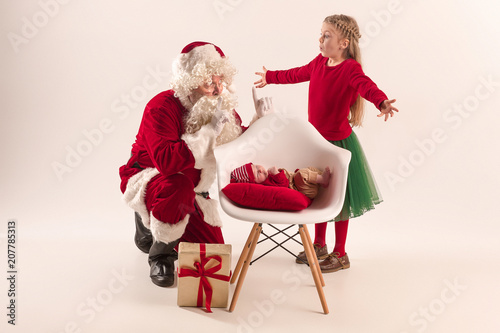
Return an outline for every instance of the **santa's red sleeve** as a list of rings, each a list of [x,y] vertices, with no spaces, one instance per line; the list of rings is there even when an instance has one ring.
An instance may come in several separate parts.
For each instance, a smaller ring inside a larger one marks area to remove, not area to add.
[[[233,110],[236,121],[238,123],[242,130],[242,133],[246,131],[248,128],[248,126],[243,126],[242,124],[242,120],[238,113],[234,110]]]
[[[146,109],[141,129],[147,150],[154,165],[162,175],[168,176],[194,167],[195,163],[195,159],[188,146],[180,137],[182,129],[182,118],[178,115],[178,111],[170,107],[168,102],[160,108],[156,107]]]

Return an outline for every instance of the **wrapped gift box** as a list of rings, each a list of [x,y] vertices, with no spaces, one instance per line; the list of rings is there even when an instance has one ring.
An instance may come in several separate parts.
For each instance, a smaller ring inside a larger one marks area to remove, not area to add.
[[[227,307],[228,303],[230,271],[231,265],[231,244],[207,244],[180,242],[178,249],[178,306],[182,306],[205,307],[208,312],[211,312],[211,307]]]

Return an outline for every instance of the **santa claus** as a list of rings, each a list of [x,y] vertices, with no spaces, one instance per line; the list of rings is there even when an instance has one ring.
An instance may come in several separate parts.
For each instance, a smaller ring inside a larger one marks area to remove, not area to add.
[[[174,285],[174,263],[177,258],[176,247],[179,241],[202,243],[224,243],[217,202],[209,197],[208,191],[215,179],[215,158],[213,152],[215,146],[235,139],[247,128],[241,125],[241,119],[234,109],[236,105],[236,99],[230,87],[236,70],[219,47],[207,42],[193,42],[186,46],[174,62],[173,69],[172,89],[159,93],[146,106],[135,142],[132,146],[131,156],[127,163],[120,168],[121,188],[124,200],[135,212],[136,231],[135,242],[139,249],[149,254],[150,276],[153,283],[164,287]],[[272,102],[268,97],[256,101],[256,112],[254,120],[271,111]]]

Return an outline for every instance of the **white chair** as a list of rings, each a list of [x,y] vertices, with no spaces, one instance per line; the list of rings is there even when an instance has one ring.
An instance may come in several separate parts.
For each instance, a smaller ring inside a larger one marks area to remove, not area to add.
[[[351,153],[326,141],[309,122],[292,115],[273,113],[258,120],[237,139],[227,144],[215,148],[215,155],[217,162],[217,171],[219,195],[219,199],[222,209],[230,216],[237,219],[254,223],[251,231],[233,273],[231,283],[235,282],[240,275],[234,292],[229,311],[234,310],[245,277],[262,229],[262,224],[296,224],[299,228],[299,232],[323,309],[325,315],[329,312],[323,291],[324,282],[306,225],[331,220],[339,213],[343,205],[347,180],[348,165],[351,157]],[[249,162],[267,167],[275,166],[291,170],[311,166],[322,168],[329,166],[332,172],[331,184],[326,188],[321,188],[318,195],[310,206],[304,210],[295,212],[260,210],[242,207],[232,202],[220,191],[230,183],[230,172],[235,168]]]

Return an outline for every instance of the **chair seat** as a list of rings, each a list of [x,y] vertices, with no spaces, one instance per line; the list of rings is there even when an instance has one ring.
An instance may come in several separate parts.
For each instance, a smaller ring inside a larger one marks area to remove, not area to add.
[[[276,114],[272,114],[258,120],[237,139],[229,143],[216,148],[215,155],[217,162],[217,171],[219,194],[219,199],[222,209],[230,216],[243,221],[279,224],[306,224],[322,222],[333,219],[340,211],[343,204],[347,180],[347,174],[351,153],[347,150],[338,147],[325,140],[310,123],[297,117],[293,117]],[[262,165],[267,168],[273,166],[290,170],[312,166],[323,169],[328,165],[333,173],[328,188],[321,188],[318,195],[306,210],[292,212],[259,210],[247,208],[236,205],[220,191],[230,182],[230,173],[235,168],[250,162]]]

